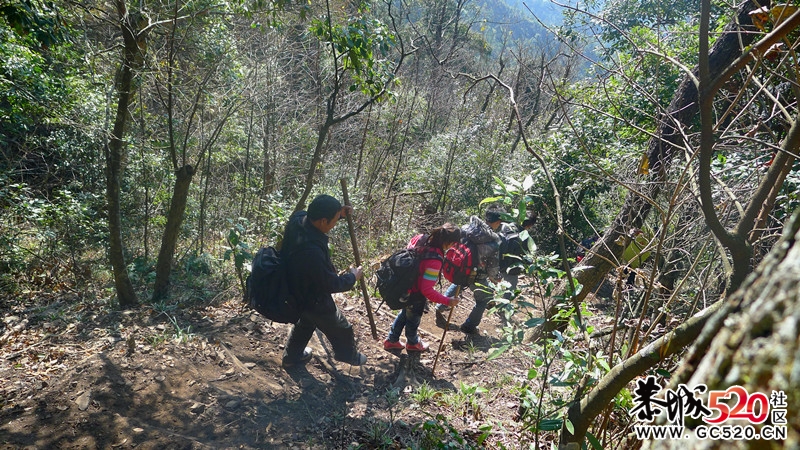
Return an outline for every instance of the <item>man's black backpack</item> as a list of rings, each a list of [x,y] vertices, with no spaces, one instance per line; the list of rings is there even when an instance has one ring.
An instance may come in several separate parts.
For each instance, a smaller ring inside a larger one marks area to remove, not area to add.
[[[249,306],[272,321],[283,323],[296,324],[300,317],[300,311],[298,303],[289,290],[285,268],[278,251],[271,247],[264,247],[259,250],[252,261],[252,270],[246,281],[247,298]]]
[[[441,258],[438,254],[431,252],[426,252],[421,245],[416,248],[398,250],[381,262],[381,266],[376,272],[378,290],[387,306],[393,310],[403,309],[408,305],[409,293],[416,282],[419,275],[419,268],[421,260],[427,258]]]
[[[476,216],[471,216],[468,224],[462,227],[462,242],[468,246],[472,253],[472,261],[477,267],[482,276],[496,277],[499,270],[499,247],[502,240],[498,234],[492,231],[488,224]]]
[[[500,233],[501,241],[499,249],[500,259],[500,269],[502,274],[518,275],[522,273],[524,267],[520,264],[524,261],[523,257],[526,253],[524,245],[525,245],[518,232],[504,234]]]

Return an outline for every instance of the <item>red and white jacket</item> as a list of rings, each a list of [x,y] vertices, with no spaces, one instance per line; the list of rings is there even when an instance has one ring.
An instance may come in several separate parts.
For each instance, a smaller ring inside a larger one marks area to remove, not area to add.
[[[411,294],[417,293],[421,293],[424,297],[433,302],[445,305],[449,305],[449,298],[436,290],[435,286],[438,281],[444,257],[443,253],[441,249],[424,245],[420,246],[420,241],[424,236],[426,240],[428,235],[418,234],[411,238],[407,247],[409,249],[419,248],[423,253],[423,258],[420,262],[418,281],[411,290]],[[425,253],[432,253],[440,256],[437,258],[425,257]]]

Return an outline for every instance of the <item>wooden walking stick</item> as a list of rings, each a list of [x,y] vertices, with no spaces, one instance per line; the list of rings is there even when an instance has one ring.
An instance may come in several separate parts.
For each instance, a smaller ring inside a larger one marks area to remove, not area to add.
[[[373,339],[378,340],[377,330],[370,303],[366,284],[363,274],[360,280],[361,289],[370,324]],[[348,225],[348,228],[353,248],[354,256],[356,266],[362,266],[360,255],[357,244],[356,236],[351,214],[347,214],[346,217]],[[341,178],[340,180],[343,193],[343,199],[346,206],[351,206],[349,200],[345,179]]]
[[[435,372],[438,360],[439,355],[442,350],[444,346],[444,339],[447,332],[449,328],[452,315],[453,311],[456,307],[451,307],[447,318],[447,322],[443,331],[440,343],[434,362],[432,369],[432,376],[436,377],[435,376]],[[453,298],[459,297],[461,290],[461,286],[458,286],[454,295]]]

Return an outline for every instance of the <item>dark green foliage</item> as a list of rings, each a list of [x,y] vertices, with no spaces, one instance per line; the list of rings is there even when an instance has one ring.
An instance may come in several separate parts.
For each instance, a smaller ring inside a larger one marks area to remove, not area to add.
[[[679,26],[696,18],[700,10],[698,0],[686,0],[666,2],[655,0],[640,1],[622,0],[614,0],[603,5],[603,15],[607,22],[602,23],[603,29],[602,38],[611,45],[611,49],[618,50],[631,50],[627,34],[639,29],[654,29],[658,27],[662,29],[670,27]]]
[[[64,68],[57,59],[59,55],[52,49],[46,50],[51,46],[61,43],[63,39],[62,29],[54,26],[57,16],[54,10],[49,10],[50,15],[42,15],[33,2],[28,0],[0,7],[0,146],[17,146],[25,141],[25,132],[48,117],[52,117],[61,109],[53,106],[60,104],[69,92],[64,83]]]
[[[567,238],[567,251],[571,252],[575,247],[572,240],[578,241],[595,233],[592,227],[601,227],[610,212],[607,205],[614,184],[608,180],[596,164],[600,163],[603,168],[610,167],[613,163],[610,158],[620,158],[621,152],[614,148],[607,150],[602,145],[590,150],[582,149],[579,142],[569,142],[571,136],[558,134],[551,137],[546,146],[549,167],[561,199],[563,222]],[[533,169],[532,174],[533,184],[527,191],[534,194],[528,202],[538,214],[538,219],[530,233],[543,253],[560,252],[555,233],[558,228],[556,220],[554,193],[540,169]],[[599,130],[603,125],[595,125]],[[591,157],[587,156],[587,152],[591,152]],[[575,256],[570,253],[567,257]]]
[[[16,0],[0,6],[0,15],[18,36],[28,38],[31,43],[44,49],[64,41],[65,37],[64,23],[54,2],[35,0]]]
[[[26,183],[29,187],[49,196],[54,189],[63,188],[84,190],[102,181],[100,150],[97,138],[88,128],[75,126],[71,122],[91,117],[98,112],[92,109],[96,94],[88,90],[81,73],[82,68],[74,62],[83,59],[67,39],[66,29],[52,4],[24,1],[2,7],[0,15],[0,146],[4,151],[0,164],[0,170],[8,174],[12,182]]]
[[[351,70],[354,82],[349,87],[350,92],[359,90],[368,96],[374,96],[389,88],[394,78],[391,70],[392,66],[391,61],[387,60],[390,51],[395,44],[395,37],[380,20],[362,15],[368,13],[369,9],[359,10],[359,15],[349,19],[346,24],[332,24],[329,18],[314,19],[310,28],[311,33],[319,39],[333,46],[337,56],[342,58],[342,69],[346,71]]]
[[[192,275],[198,276],[211,275],[213,268],[213,257],[208,253],[198,253],[197,251],[193,251],[185,258],[184,267],[185,273]]]
[[[84,282],[92,270],[85,264],[87,260],[93,260],[94,256],[85,253],[103,245],[107,238],[104,218],[101,213],[104,199],[94,194],[62,190],[53,192],[51,200],[39,196],[36,191],[23,184],[7,183],[8,179],[0,174],[0,271],[9,277],[0,288],[13,290],[7,283],[16,284],[22,280],[36,284],[53,282],[52,276],[31,277],[44,269],[54,274],[64,270],[69,271],[73,276],[67,281]]]

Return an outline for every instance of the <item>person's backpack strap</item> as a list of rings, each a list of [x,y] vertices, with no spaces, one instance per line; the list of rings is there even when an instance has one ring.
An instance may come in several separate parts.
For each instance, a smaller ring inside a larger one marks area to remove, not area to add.
[[[417,249],[421,249],[427,246],[428,240],[430,236],[427,234],[418,234],[413,237],[409,244],[409,248]]]

